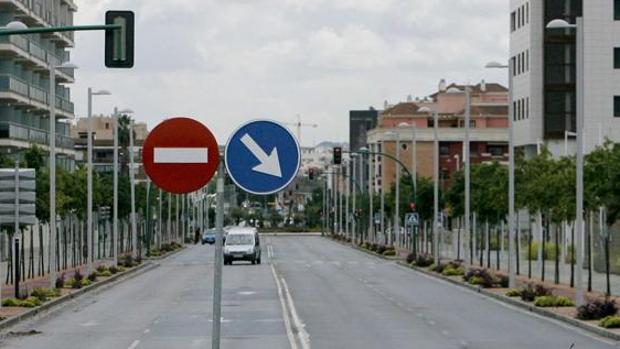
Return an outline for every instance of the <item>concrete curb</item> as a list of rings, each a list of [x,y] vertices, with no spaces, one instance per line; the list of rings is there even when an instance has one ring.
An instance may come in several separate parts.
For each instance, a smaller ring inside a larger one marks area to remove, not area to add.
[[[436,278],[481,294],[499,301],[531,312],[539,315],[563,322],[581,329],[595,334],[599,336],[615,340],[620,342],[620,334],[590,324],[574,318],[558,314],[543,308],[534,306],[533,304],[524,302],[514,298],[491,292],[479,286],[471,285],[421,268],[409,265],[401,261],[396,264],[409,268],[423,274]]]
[[[562,322],[589,332],[599,336],[618,341],[620,341],[620,334],[612,332],[600,327],[592,325],[577,319],[555,313],[550,311],[516,299],[499,294],[491,292],[479,286],[472,285],[432,272],[428,270],[407,264],[399,258],[390,258],[348,243],[327,239],[329,240],[365,253],[386,260],[396,261],[398,265],[405,267],[434,278],[448,282],[454,285],[462,287],[504,303],[526,310],[530,312]]]
[[[160,266],[159,264],[151,263],[145,263],[123,273],[113,275],[107,279],[101,281],[80,289],[70,294],[65,295],[45,303],[38,307],[29,310],[21,314],[10,317],[0,322],[0,331],[3,331],[35,316],[58,307],[82,295],[99,289],[105,286],[110,286],[114,283],[124,281],[131,278],[136,277]]]
[[[258,233],[262,236],[321,236],[321,233],[319,232],[296,233],[291,232],[266,232],[262,233]]]
[[[178,253],[187,249],[187,248],[184,244],[183,247],[177,250],[173,251],[170,252],[160,256],[154,257],[144,257],[143,260],[150,261],[158,261],[177,254]]]

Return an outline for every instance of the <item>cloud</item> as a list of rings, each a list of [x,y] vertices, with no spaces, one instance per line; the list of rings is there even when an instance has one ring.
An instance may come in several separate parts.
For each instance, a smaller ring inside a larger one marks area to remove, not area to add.
[[[489,81],[505,81],[504,73],[485,71],[481,68],[487,61],[506,59],[508,54],[508,2],[495,0],[177,0],[76,0],[79,8],[74,21],[79,24],[102,23],[104,12],[109,9],[131,9],[137,13],[136,66],[130,70],[108,70],[103,67],[103,33],[79,33],[72,58],[80,67],[72,94],[79,115],[84,115],[86,108],[86,87],[105,88],[113,91],[113,96],[95,99],[95,113],[110,112],[114,106],[129,107],[137,111],[136,118],[154,125],[168,116],[183,115],[199,118],[213,130],[221,143],[237,125],[249,119],[266,117],[292,123],[299,113],[305,121],[320,124],[319,128],[305,130],[301,142],[307,145],[324,140],[348,140],[348,110],[382,106],[383,100],[398,101],[410,94],[422,96],[431,93],[441,78],[459,82],[476,81],[484,77]]]

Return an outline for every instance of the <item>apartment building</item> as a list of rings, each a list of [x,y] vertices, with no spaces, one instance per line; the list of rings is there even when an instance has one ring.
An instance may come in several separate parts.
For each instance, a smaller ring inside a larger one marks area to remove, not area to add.
[[[464,154],[466,95],[464,85],[449,84],[442,80],[436,93],[424,98],[398,104],[384,111],[379,118],[378,127],[368,133],[369,148],[374,152],[385,153],[400,159],[409,171],[413,170],[415,148],[416,168],[418,177],[432,178],[434,171],[433,157],[434,143],[434,118],[423,107],[438,112],[438,134],[440,159],[439,168],[441,184],[445,187],[449,185],[453,174],[463,166]],[[508,89],[500,84],[482,82],[469,88],[471,92],[470,147],[471,160],[472,164],[496,161],[507,164],[508,158]],[[400,168],[395,161],[385,157],[370,157],[374,167],[373,187],[377,193],[382,189],[389,192],[396,179],[396,171]],[[416,141],[414,149],[413,144],[414,132]]]
[[[70,56],[68,49],[74,46],[73,32],[4,36],[0,37],[0,152],[19,159],[24,150],[35,144],[47,151],[49,142],[49,125],[50,103],[56,103],[56,141],[59,167],[69,169],[73,167],[76,154],[69,134],[70,128],[68,121],[74,118],[74,109],[68,85],[74,82],[74,74],[72,70],[56,70],[56,101],[50,101],[50,67],[56,67],[69,60]],[[0,0],[0,26],[4,26],[10,22],[19,21],[30,27],[39,27],[72,25],[74,14],[77,8],[73,0]]]
[[[524,149],[527,154],[534,154],[539,144],[545,144],[554,155],[563,155],[567,148],[570,153],[575,152],[576,109],[576,31],[572,29],[559,29],[549,30],[544,27],[553,19],[562,19],[575,24],[577,17],[584,17],[584,96],[585,100],[584,145],[586,153],[591,151],[607,137],[617,143],[620,139],[620,0],[510,0],[510,46],[511,64],[513,68],[514,96],[515,145]],[[569,140],[565,145],[565,135]]]
[[[112,116],[93,116],[92,120],[93,128],[93,167],[95,171],[102,173],[109,173],[113,172],[114,137],[114,128],[115,122]],[[75,145],[76,159],[77,163],[85,163],[87,159],[88,118],[78,118],[71,127],[70,135]],[[142,164],[142,146],[148,134],[147,123],[134,123],[134,159],[137,172],[136,172],[138,180],[145,180],[146,176]],[[129,138],[128,123],[119,122],[119,144],[120,148],[119,153],[119,159],[121,170],[126,172],[128,168],[129,158],[129,150],[128,146]]]

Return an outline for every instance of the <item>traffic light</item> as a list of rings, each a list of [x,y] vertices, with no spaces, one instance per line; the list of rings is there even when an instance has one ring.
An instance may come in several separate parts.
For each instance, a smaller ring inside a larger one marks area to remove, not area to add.
[[[340,147],[334,147],[333,150],[333,164],[336,165],[340,165],[342,162],[342,148]]]
[[[416,212],[416,204],[412,202],[410,202],[409,205],[409,207],[412,212]]]
[[[310,168],[308,174],[309,180],[314,180],[314,169]]]
[[[121,25],[121,29],[110,30],[106,30],[105,37],[105,65],[109,68],[132,68],[134,65],[134,48],[135,26],[135,16],[133,11],[108,11],[106,14],[106,25]]]

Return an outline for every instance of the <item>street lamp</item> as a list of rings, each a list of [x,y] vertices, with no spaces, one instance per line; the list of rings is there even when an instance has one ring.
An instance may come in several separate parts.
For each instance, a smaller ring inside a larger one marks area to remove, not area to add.
[[[56,220],[57,222],[56,212],[56,126],[56,69],[77,69],[77,66],[69,62],[65,62],[59,65],[48,64],[50,86],[49,87],[49,107],[50,111],[49,122],[49,133],[50,171],[50,198],[49,202],[50,208],[49,210],[50,216],[49,222],[50,226],[50,246],[56,246]],[[56,255],[51,258],[50,275],[50,283],[52,288],[55,287],[57,263]],[[11,22],[13,27],[18,27],[20,22]],[[55,250],[50,247],[50,251]]]
[[[577,114],[576,137],[577,141],[576,160],[576,233],[577,237],[576,242],[576,267],[577,271],[576,280],[576,302],[577,306],[583,305],[584,301],[582,273],[583,265],[583,232],[584,228],[583,211],[584,181],[583,183],[584,159],[583,147],[584,133],[583,135],[585,110],[584,95],[584,25],[583,17],[576,17],[576,24],[570,24],[566,21],[561,19],[556,19],[549,22],[546,27],[548,29],[576,29],[576,48],[577,52],[576,57],[576,72]]]
[[[508,109],[509,131],[509,201],[508,224],[509,247],[508,250],[509,257],[508,262],[509,284],[509,288],[516,288],[516,282],[515,272],[516,262],[515,243],[516,231],[515,208],[515,161],[514,136],[513,83],[513,67],[509,64],[503,64],[496,62],[490,62],[486,64],[485,68],[490,69],[508,69],[509,92]]]
[[[87,251],[87,275],[92,274],[93,252],[92,246],[93,232],[93,164],[93,132],[92,109],[92,104],[93,96],[106,96],[112,94],[106,90],[101,90],[93,92],[92,88],[88,88],[88,94],[87,135],[87,242],[88,246]]]
[[[8,23],[3,29],[8,30],[23,30],[28,29],[28,26],[22,22],[20,21],[12,21]]]
[[[438,252],[439,242],[438,236],[439,228],[439,181],[439,151],[438,128],[438,112],[427,107],[422,107],[417,111],[424,113],[433,114],[434,145],[433,158],[433,168],[434,196],[433,241],[433,247],[435,265],[439,265],[439,250]]]

